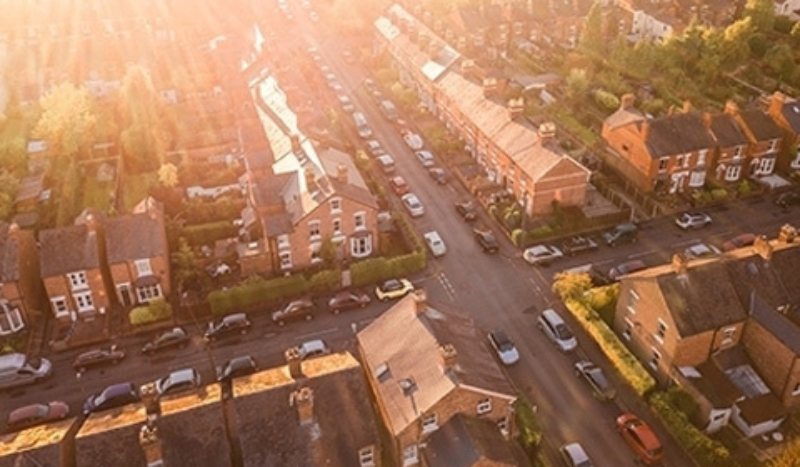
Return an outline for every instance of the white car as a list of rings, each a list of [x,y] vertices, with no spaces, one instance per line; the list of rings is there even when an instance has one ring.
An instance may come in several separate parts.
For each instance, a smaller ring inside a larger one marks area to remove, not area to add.
[[[321,339],[314,339],[303,343],[297,347],[300,357],[304,360],[313,357],[330,354],[331,350],[325,341]]]
[[[505,365],[512,365],[519,361],[519,354],[514,344],[507,336],[504,331],[499,330],[496,330],[489,332],[488,337],[489,342],[495,350],[502,363]]]
[[[180,392],[199,387],[201,383],[201,378],[197,371],[191,368],[178,370],[171,373],[167,376],[156,381],[156,391],[159,396]]]
[[[379,141],[373,139],[366,142],[366,147],[368,151],[372,156],[376,157],[381,155],[385,153]]]
[[[415,154],[417,158],[424,167],[433,167],[435,163],[433,154],[429,151],[425,150],[417,151],[416,150]]]
[[[403,138],[406,144],[413,150],[417,151],[423,148],[423,141],[421,137],[417,134],[410,131],[403,132]]]
[[[684,254],[687,259],[695,259],[711,257],[715,256],[720,254],[721,252],[717,247],[704,243],[699,243],[688,247],[684,250]]]
[[[423,235],[425,241],[432,253],[434,257],[438,257],[443,256],[446,252],[446,247],[441,237],[437,231],[430,231]]]
[[[401,197],[402,202],[405,207],[408,211],[412,217],[419,217],[423,215],[425,211],[423,206],[415,194],[411,193],[407,193]]]
[[[523,257],[529,264],[546,266],[563,257],[561,250],[556,247],[549,245],[537,245],[530,247],[523,252]]]
[[[712,219],[708,214],[700,212],[688,212],[681,215],[674,220],[677,226],[684,230],[701,228],[712,223]]]
[[[568,467],[593,467],[594,464],[591,461],[582,446],[578,443],[572,443],[562,446],[560,449],[561,456]]]

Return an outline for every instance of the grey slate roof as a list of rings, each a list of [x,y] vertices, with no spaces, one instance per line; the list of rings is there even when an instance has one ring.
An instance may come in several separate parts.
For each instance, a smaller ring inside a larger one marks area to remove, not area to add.
[[[800,328],[785,316],[762,300],[758,296],[753,296],[753,306],[751,310],[751,317],[765,328],[786,347],[790,349],[794,354],[800,356]]]
[[[131,214],[108,218],[104,221],[105,231],[105,243],[109,264],[123,263],[139,259],[146,259],[169,255],[165,234],[165,228],[162,217],[154,211],[149,213]]]
[[[506,465],[510,466],[527,465],[519,463],[512,450],[510,443],[504,439],[496,425],[490,421],[461,414],[457,414],[430,436],[423,451],[428,467],[471,467],[481,462],[491,462],[497,466]]]
[[[745,145],[749,143],[746,135],[735,120],[730,114],[717,114],[712,116],[709,129],[717,143],[720,147],[725,148]]]
[[[645,142],[651,156],[656,158],[687,153],[703,149],[709,149],[715,146],[713,138],[703,123],[702,116],[696,112],[674,114],[651,120],[649,133]]]
[[[746,110],[740,112],[741,117],[758,141],[770,140],[780,138],[783,136],[782,130],[780,128],[768,114],[760,110],[755,109],[753,110]]]
[[[784,117],[787,121],[795,133],[800,133],[800,102],[795,101],[785,103],[782,107],[781,111]]]
[[[43,278],[62,275],[70,272],[94,269],[99,267],[99,244],[97,233],[84,224],[75,225],[40,231],[39,236],[41,274]]]
[[[231,401],[234,412],[233,421],[237,422],[244,467],[351,467],[359,465],[358,452],[362,448],[379,445],[379,436],[370,400],[369,389],[361,367],[350,353],[337,353],[301,362],[304,379],[294,380],[285,366],[275,368],[237,379],[233,383],[233,397]],[[309,387],[313,392],[313,421],[304,425],[299,422],[297,408],[292,401],[292,394],[301,387]]]

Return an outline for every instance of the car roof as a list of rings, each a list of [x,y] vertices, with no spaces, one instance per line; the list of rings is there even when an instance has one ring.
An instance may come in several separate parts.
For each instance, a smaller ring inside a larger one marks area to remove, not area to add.
[[[237,321],[246,319],[246,314],[244,313],[236,313],[228,315],[227,314],[224,318],[223,316],[223,321]]]
[[[234,369],[236,368],[249,367],[254,364],[254,360],[252,356],[248,355],[243,356],[235,357],[229,360],[228,365],[229,366]]]
[[[107,387],[103,390],[101,394],[104,394],[106,399],[129,393],[132,391],[135,392],[135,388],[133,384],[129,382],[125,383],[119,383],[111,385]]]
[[[194,380],[195,370],[191,368],[187,368],[185,369],[177,370],[170,373],[168,376],[169,381],[173,383],[183,382],[188,381]]]
[[[316,339],[312,340],[306,341],[301,344],[302,349],[309,350],[323,349],[327,347],[325,341],[321,339]]]
[[[582,446],[578,443],[573,443],[562,446],[562,449],[570,458],[576,465],[589,460],[588,456]]]
[[[503,330],[494,330],[490,332],[490,333],[492,337],[498,344],[505,343],[510,343],[511,341]]]
[[[45,404],[31,404],[26,406],[16,409],[11,412],[8,417],[8,423],[14,423],[20,421],[18,420],[27,419],[35,416],[39,416],[43,408],[47,409],[48,406]]]

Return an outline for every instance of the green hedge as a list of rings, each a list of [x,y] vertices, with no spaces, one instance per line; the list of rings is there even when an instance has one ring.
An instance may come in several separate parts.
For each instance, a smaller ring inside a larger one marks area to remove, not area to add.
[[[152,300],[149,305],[141,306],[132,309],[129,313],[129,320],[132,325],[142,325],[171,318],[172,314],[172,308],[170,304],[166,302],[163,298]]]
[[[196,246],[207,245],[213,245],[216,240],[237,236],[239,228],[230,221],[221,221],[195,225],[190,225],[184,228],[182,236],[186,237],[190,245]]]
[[[237,198],[223,197],[213,201],[205,201],[201,199],[193,200],[185,203],[185,216],[186,223],[191,225],[225,221],[230,223],[230,219],[239,218],[246,204],[243,199]]]
[[[730,457],[730,452],[719,442],[711,439],[704,433],[693,425],[684,413],[672,404],[670,395],[665,392],[655,392],[649,398],[650,405],[659,416],[669,431],[685,450],[690,453],[700,466],[725,466],[734,465]]]
[[[513,405],[514,409],[514,414],[518,432],[517,439],[530,459],[535,458],[543,436],[543,429],[540,423],[533,407],[522,393],[518,393],[517,398]]]
[[[426,268],[426,255],[424,250],[417,249],[416,251],[408,254],[391,258],[373,258],[355,263],[350,266],[352,284],[357,287],[373,284],[392,278],[403,277]]]
[[[309,290],[308,282],[302,274],[285,277],[280,277],[270,280],[256,279],[247,281],[241,285],[224,290],[217,290],[209,293],[208,300],[213,314],[220,315],[261,304],[272,303],[291,297],[301,295]]]

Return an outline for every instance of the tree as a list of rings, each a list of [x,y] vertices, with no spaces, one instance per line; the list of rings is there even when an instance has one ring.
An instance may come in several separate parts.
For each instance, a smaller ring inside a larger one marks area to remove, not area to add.
[[[581,98],[585,94],[589,87],[589,82],[586,70],[584,69],[572,69],[566,79],[567,95],[571,100],[576,101]]]
[[[552,286],[552,290],[563,300],[581,300],[587,291],[592,288],[592,283],[591,278],[588,273],[558,273],[555,277]]]
[[[598,58],[602,58],[601,54],[605,52],[605,41],[603,35],[603,29],[602,8],[599,2],[595,2],[589,10],[584,26],[581,32],[578,44],[578,49],[582,51]]]
[[[775,17],[774,4],[773,0],[747,0],[744,16],[751,19],[754,27],[758,31],[764,33],[772,32],[775,22]]]
[[[800,46],[800,22],[796,22],[793,26],[790,32],[790,36],[792,41],[795,46]]]
[[[0,136],[0,166],[10,172],[21,176],[27,172],[27,154],[26,141],[23,135],[6,135],[4,131]]]
[[[161,164],[161,167],[159,168],[158,175],[159,183],[163,186],[167,188],[174,188],[178,183],[178,171],[175,165],[171,163]]]
[[[35,137],[47,140],[54,154],[66,160],[72,160],[88,143],[88,138],[91,134],[98,119],[93,110],[93,98],[85,87],[79,88],[70,83],[63,83],[39,100],[43,112],[33,132]],[[62,164],[57,160],[57,170],[64,167],[66,163]]]
[[[790,77],[795,66],[793,51],[792,47],[790,45],[783,43],[779,43],[770,48],[765,54],[763,59],[765,63],[774,73],[781,80],[785,81]]]
[[[792,440],[787,442],[783,452],[778,456],[772,459],[769,463],[769,467],[795,467],[800,464],[800,438],[795,438]]]
[[[65,171],[59,178],[60,182],[60,192],[58,197],[59,201],[57,209],[56,226],[63,226],[71,224],[74,220],[76,214],[75,209],[80,192],[82,179],[78,165],[78,161],[70,160]]]
[[[0,220],[10,220],[12,215],[14,214],[14,203],[18,189],[19,181],[15,176],[6,170],[0,170]]]
[[[198,280],[198,271],[196,266],[197,256],[189,244],[185,237],[179,237],[179,248],[172,255],[173,270],[174,277],[178,285],[178,290],[186,290],[187,286],[194,283]]]
[[[735,22],[727,27],[724,31],[721,53],[724,61],[732,63],[737,67],[747,59],[751,53],[748,42],[750,37],[755,33],[755,29],[750,18],[746,18]]]
[[[119,108],[120,118],[124,128],[121,135],[121,140],[123,152],[123,163],[126,169],[133,173],[140,173],[154,170],[159,167],[164,157],[168,140],[168,134],[165,130],[163,105],[146,70],[140,66],[132,66],[127,69],[120,92]]]

